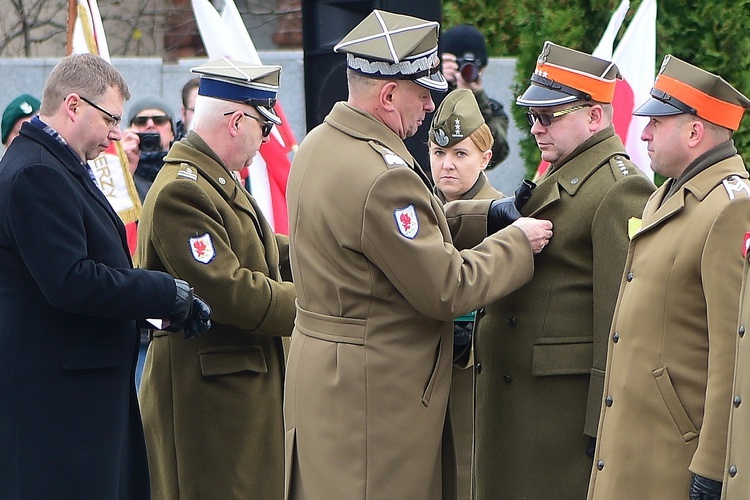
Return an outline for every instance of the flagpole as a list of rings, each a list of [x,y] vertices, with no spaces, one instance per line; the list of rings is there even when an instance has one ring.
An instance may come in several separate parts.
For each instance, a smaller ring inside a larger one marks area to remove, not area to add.
[[[66,54],[71,54],[73,51],[73,34],[75,23],[76,18],[77,20],[77,0],[68,0],[68,11],[67,34],[67,41]]]

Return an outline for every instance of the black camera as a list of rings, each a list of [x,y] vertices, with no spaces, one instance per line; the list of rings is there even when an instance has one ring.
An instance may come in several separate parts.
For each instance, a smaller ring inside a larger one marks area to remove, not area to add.
[[[473,53],[468,52],[461,58],[456,61],[459,67],[459,71],[464,79],[467,83],[473,83],[477,81],[479,77],[480,71],[479,65],[476,63],[476,59]]]
[[[137,133],[140,139],[140,152],[157,152],[162,150],[161,138],[160,133],[156,132],[141,132]]]

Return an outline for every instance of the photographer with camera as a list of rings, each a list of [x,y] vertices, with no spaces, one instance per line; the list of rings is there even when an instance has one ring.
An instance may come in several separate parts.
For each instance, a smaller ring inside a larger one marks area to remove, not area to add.
[[[441,37],[440,43],[442,52],[442,71],[451,89],[468,89],[472,91],[479,106],[485,121],[490,128],[494,141],[492,149],[492,157],[486,170],[490,170],[507,158],[509,151],[507,139],[508,117],[501,103],[488,97],[483,88],[482,81],[482,75],[488,61],[486,44],[485,39],[481,32],[471,25],[459,25],[445,31]]]
[[[142,203],[147,193],[163,164],[163,160],[175,138],[174,128],[175,120],[171,107],[163,100],[157,97],[147,97],[135,101],[129,110],[128,120],[129,128],[123,132],[122,145],[128,158],[130,171],[133,175],[136,188]]]

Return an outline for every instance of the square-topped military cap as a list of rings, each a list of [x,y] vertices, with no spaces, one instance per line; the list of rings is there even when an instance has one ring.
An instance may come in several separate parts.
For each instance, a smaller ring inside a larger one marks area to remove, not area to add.
[[[685,113],[695,115],[717,125],[736,131],[739,127],[745,109],[750,108],[750,100],[722,78],[670,55],[666,55],[651,92],[651,97],[632,114],[640,116],[667,116]]]
[[[433,116],[429,132],[429,139],[440,147],[451,147],[467,138],[485,122],[484,118],[472,91],[468,89],[457,89],[450,92],[443,100]]]
[[[439,23],[405,15],[391,13],[386,11],[375,10],[354,28],[334,47],[334,52],[347,53],[347,66],[353,70],[371,78],[412,80],[429,90],[447,91],[447,83],[440,70],[440,59],[438,55],[438,39]]]
[[[265,117],[272,122],[278,125],[282,123],[280,118],[272,111],[276,103],[281,70],[281,66],[271,65],[257,65],[229,59],[225,57],[191,69],[192,72],[200,75],[198,95],[242,103],[253,106]]]
[[[530,79],[531,84],[523,94],[515,101],[518,105],[528,107],[550,107],[581,100],[611,103],[613,99],[617,79],[623,79],[616,65],[612,62],[546,41],[537,60],[535,71]]]

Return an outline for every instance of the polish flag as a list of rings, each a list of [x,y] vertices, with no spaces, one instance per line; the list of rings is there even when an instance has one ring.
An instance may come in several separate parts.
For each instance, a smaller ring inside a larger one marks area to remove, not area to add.
[[[278,101],[274,109],[282,120],[282,125],[273,127],[269,142],[263,144],[247,170],[240,173],[243,178],[249,178],[249,189],[275,233],[288,235],[288,216],[286,202],[286,186],[291,164],[289,153],[296,150],[297,144],[292,130]],[[226,0],[221,15],[208,0],[191,0],[197,24],[206,50],[211,60],[225,57],[254,64],[262,64],[258,54],[233,0]]]
[[[125,225],[128,245],[132,256],[135,252],[137,240],[137,222],[140,215],[141,205],[132,176],[128,168],[128,161],[120,142],[115,140],[98,158],[88,161],[96,178],[97,185],[104,194]],[[96,0],[69,0],[68,33],[67,54],[88,53],[96,54],[110,62],[109,51],[98,7]]]
[[[656,44],[656,19],[657,7],[656,0],[643,0],[613,53],[614,40],[621,26],[629,7],[629,0],[623,0],[611,18],[598,46],[592,53],[595,57],[613,61],[619,69],[623,79],[617,82],[613,101],[614,114],[613,121],[615,131],[623,141],[627,152],[631,159],[649,178],[653,179],[646,143],[640,140],[640,134],[650,119],[631,115],[636,108],[648,100],[655,76]],[[550,165],[546,162],[540,162],[535,178],[541,177]]]
[[[633,116],[632,112],[649,99],[655,76],[656,52],[656,28],[657,0],[643,0],[613,54],[612,60],[618,67],[623,77],[622,81],[617,82],[613,104],[614,110],[614,125],[616,131],[623,141],[630,158],[649,178],[653,179],[653,172],[650,167],[651,162],[647,152],[647,144],[640,139],[641,133],[649,121],[649,117]]]

